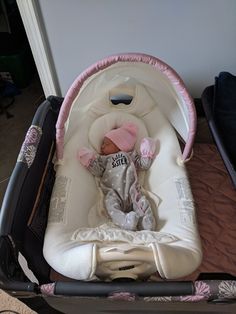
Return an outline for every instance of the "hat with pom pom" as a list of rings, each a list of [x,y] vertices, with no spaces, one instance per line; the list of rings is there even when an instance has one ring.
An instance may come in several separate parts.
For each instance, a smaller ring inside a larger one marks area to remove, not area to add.
[[[114,129],[111,130],[105,134],[105,137],[109,138],[121,151],[129,152],[130,151],[134,148],[135,142],[136,142],[138,129],[136,125],[130,122],[125,122],[121,127]]]

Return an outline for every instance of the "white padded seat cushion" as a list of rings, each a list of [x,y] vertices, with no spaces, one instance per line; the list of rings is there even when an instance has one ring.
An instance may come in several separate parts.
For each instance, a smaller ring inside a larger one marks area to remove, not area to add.
[[[156,106],[156,105],[144,85],[140,84],[136,84],[135,88],[129,89],[124,88],[125,84],[119,84],[119,80],[116,85],[108,91],[107,90],[102,93],[97,93],[95,100],[91,100],[88,106],[86,102],[87,101],[83,101],[83,97],[87,94],[91,94],[90,90],[86,90],[84,95],[82,95],[82,99],[78,99],[78,103],[73,106],[71,113],[71,118],[73,119],[72,115],[74,111],[78,110],[76,107],[80,105],[81,109],[84,107],[88,107],[91,111],[99,115],[99,116],[107,114],[113,111],[117,113],[118,112],[123,112],[128,113],[137,117],[142,117],[151,112]],[[134,97],[131,102],[128,106],[122,103],[118,105],[114,106],[110,100],[111,95],[117,94],[121,94],[126,93]]]
[[[142,137],[148,135],[158,142],[157,155],[150,169],[145,174],[144,179],[141,183],[145,189],[158,196],[160,203],[156,206],[155,213],[157,220],[157,233],[168,235],[168,241],[160,241],[145,243],[145,248],[149,248],[153,253],[153,265],[163,278],[173,279],[183,277],[194,271],[201,261],[201,247],[195,217],[194,205],[185,166],[178,165],[176,161],[181,152],[176,134],[173,128],[165,117],[160,111],[157,105],[148,113],[141,117],[135,115],[135,105],[132,109],[132,114],[128,113],[130,108],[124,106],[122,110],[114,109],[109,113],[98,115],[101,99],[97,103],[93,103],[88,112],[74,112],[72,119],[76,125],[67,140],[64,149],[64,157],[63,164],[57,166],[56,179],[51,200],[47,230],[45,234],[44,249],[44,255],[48,263],[58,272],[65,276],[81,280],[91,279],[96,272],[97,264],[98,248],[102,246],[106,247],[108,243],[94,241],[84,242],[78,237],[79,229],[89,228],[89,214],[100,198],[95,178],[80,164],[76,158],[77,149],[85,146],[90,147],[98,152],[103,136],[109,129],[126,121],[132,121],[138,125],[139,131],[137,145],[137,151]],[[134,101],[140,109],[139,98]],[[109,244],[119,247],[118,241]],[[126,254],[121,256],[124,264]],[[145,102],[149,102],[147,93]],[[134,246],[128,243],[132,251]]]

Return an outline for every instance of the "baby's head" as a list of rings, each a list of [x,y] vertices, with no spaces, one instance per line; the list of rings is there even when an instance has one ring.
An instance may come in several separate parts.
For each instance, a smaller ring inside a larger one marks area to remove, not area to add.
[[[136,142],[138,129],[136,125],[132,123],[124,123],[121,127],[114,129],[113,129],[105,134],[103,142],[101,148],[101,152],[103,155],[107,155],[119,152],[119,151],[123,151],[127,152],[132,151]]]

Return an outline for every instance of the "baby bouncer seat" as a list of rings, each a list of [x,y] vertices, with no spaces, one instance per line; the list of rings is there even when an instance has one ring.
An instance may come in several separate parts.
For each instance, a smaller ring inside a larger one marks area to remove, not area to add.
[[[201,264],[202,254],[196,219],[196,211],[188,176],[186,170],[186,163],[192,156],[192,148],[196,127],[196,116],[193,102],[178,74],[169,66],[157,58],[148,55],[132,53],[112,56],[98,62],[79,75],[64,98],[50,96],[39,108],[28,131],[6,191],[0,214],[0,287],[10,293],[31,295],[95,297],[95,302],[100,297],[119,298],[131,300],[142,297],[147,301],[164,301],[191,301],[208,300],[212,298],[226,298],[230,301],[235,295],[235,277],[223,276],[224,281],[210,279],[210,273],[204,281],[198,277],[188,277]],[[99,152],[102,139],[105,133],[114,127],[118,127],[125,122],[134,122],[138,128],[138,138],[135,149],[139,151],[141,138],[149,136],[154,139],[157,145],[156,156],[149,170],[137,173],[144,192],[150,203],[157,223],[155,231],[140,230],[136,231],[128,231],[113,225],[106,214],[99,183],[78,161],[76,157],[78,150],[85,145],[95,152]],[[22,269],[25,266],[18,262],[20,252],[37,278],[29,280]],[[208,215],[207,231],[212,220]],[[194,169],[198,176],[199,166]],[[208,272],[209,268],[205,267],[202,272]],[[210,250],[209,244],[204,250]]]
[[[67,277],[79,280],[90,280],[96,278],[107,280],[122,278],[140,279],[147,278],[157,271],[162,278],[173,279],[184,277],[195,270],[201,262],[201,249],[196,221],[194,204],[184,162],[190,157],[196,123],[193,103],[185,88],[183,83],[174,70],[156,58],[139,54],[115,55],[100,62],[83,73],[74,83],[68,92],[62,105],[57,123],[57,153],[55,157],[56,178],[52,194],[43,251],[46,260],[55,271]],[[98,153],[105,133],[114,128],[120,126],[125,122],[134,122],[138,127],[138,137],[136,148],[138,152],[141,139],[148,136],[157,142],[157,154],[150,169],[146,172],[139,171],[139,179],[150,202],[157,222],[156,231],[128,231],[111,224],[106,214],[98,181],[77,162],[76,155],[79,148],[86,146]],[[183,154],[181,151],[178,136],[186,142]]]

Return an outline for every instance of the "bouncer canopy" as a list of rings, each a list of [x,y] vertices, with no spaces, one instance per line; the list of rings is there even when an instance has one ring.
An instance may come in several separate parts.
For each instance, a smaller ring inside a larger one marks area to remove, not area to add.
[[[57,156],[58,160],[63,160],[63,147],[73,130],[69,128],[74,128],[76,124],[68,122],[75,117],[74,113],[79,111],[86,112],[94,101],[103,97],[108,92],[117,90],[116,88],[122,86],[123,90],[127,90],[127,94],[132,94],[137,84],[142,84],[153,100],[173,126],[185,143],[185,146],[182,155],[182,160],[185,161],[190,157],[196,129],[196,114],[193,101],[179,75],[168,65],[159,59],[150,55],[135,53],[128,53],[124,54],[117,54],[101,60],[90,67],[78,76],[68,91],[65,97],[61,108],[56,126],[56,134]],[[146,103],[143,103],[144,108]]]

